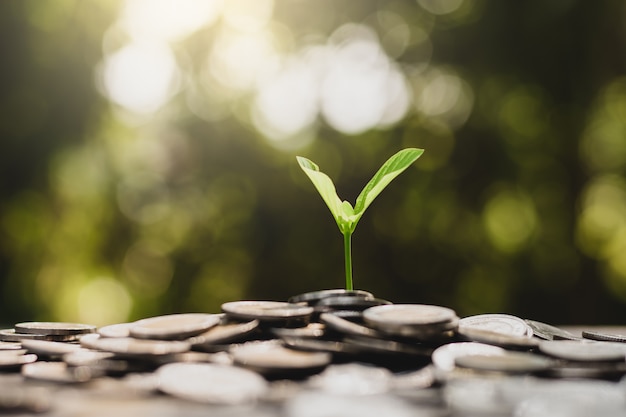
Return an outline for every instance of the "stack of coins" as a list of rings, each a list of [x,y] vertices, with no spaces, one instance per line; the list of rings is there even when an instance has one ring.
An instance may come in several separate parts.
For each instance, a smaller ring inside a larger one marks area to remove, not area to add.
[[[11,402],[0,394],[0,411],[44,411],[55,400],[36,401],[29,396],[28,381],[62,384],[85,384],[112,378],[122,385],[131,375],[140,376],[149,390],[196,402],[224,405],[247,404],[263,401],[282,404],[287,409],[299,409],[303,396],[296,394],[311,388],[341,395],[386,395],[390,392],[413,403],[460,410],[464,407],[480,416],[482,412],[526,415],[514,408],[526,397],[519,395],[513,403],[503,403],[480,390],[494,380],[510,381],[522,375],[543,380],[551,378],[619,381],[626,373],[626,336],[587,330],[578,336],[548,324],[504,314],[484,314],[461,318],[451,308],[422,304],[393,304],[363,291],[325,290],[296,295],[287,301],[236,301],[225,303],[220,313],[185,313],[146,318],[134,322],[114,324],[97,328],[88,324],[48,322],[23,322],[0,332],[0,376],[20,372],[25,385],[22,400]],[[465,402],[484,400],[485,407],[473,410]],[[315,400],[336,401],[336,397]]]

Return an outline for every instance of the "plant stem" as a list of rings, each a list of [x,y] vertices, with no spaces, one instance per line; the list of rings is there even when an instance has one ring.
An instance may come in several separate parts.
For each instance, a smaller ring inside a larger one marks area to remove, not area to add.
[[[344,248],[345,268],[346,290],[353,291],[352,269],[351,248],[351,232],[344,232]]]

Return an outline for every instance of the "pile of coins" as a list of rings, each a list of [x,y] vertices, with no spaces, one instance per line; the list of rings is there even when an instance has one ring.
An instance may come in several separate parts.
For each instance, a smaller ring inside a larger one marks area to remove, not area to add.
[[[626,373],[626,336],[586,330],[580,337],[551,325],[506,314],[485,314],[461,318],[451,308],[419,304],[394,304],[364,291],[327,290],[302,294],[285,301],[240,301],[224,303],[220,313],[185,313],[168,315],[100,327],[77,323],[25,322],[0,332],[0,411],[42,412],[55,407],[53,396],[42,392],[48,385],[91,387],[87,392],[105,384],[117,387],[116,394],[141,391],[143,398],[159,398],[158,393],[196,404],[225,406],[263,404],[271,415],[323,416],[328,415],[414,415],[416,408],[438,416],[458,414],[536,416],[562,412],[550,399],[561,398],[559,404],[569,404],[562,415],[587,415],[601,411],[610,414],[626,404],[626,391],[621,380]],[[580,390],[589,390],[596,397],[582,396]],[[328,410],[318,404],[334,404]]]

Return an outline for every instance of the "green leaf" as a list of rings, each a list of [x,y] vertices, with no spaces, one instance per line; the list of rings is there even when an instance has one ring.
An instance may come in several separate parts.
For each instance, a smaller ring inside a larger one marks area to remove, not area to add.
[[[355,217],[356,218],[352,227],[356,227],[356,224],[366,209],[390,182],[406,169],[423,154],[424,150],[415,148],[408,148],[400,151],[388,159],[368,183],[357,198],[354,209]]]
[[[297,160],[300,166],[312,182],[327,205],[336,221],[342,233],[346,223],[345,218],[346,212],[353,214],[352,206],[348,202],[342,202],[337,195],[335,186],[331,179],[325,174],[319,171],[319,167],[315,163],[308,159],[297,155]],[[346,203],[348,204],[349,208],[343,206]]]

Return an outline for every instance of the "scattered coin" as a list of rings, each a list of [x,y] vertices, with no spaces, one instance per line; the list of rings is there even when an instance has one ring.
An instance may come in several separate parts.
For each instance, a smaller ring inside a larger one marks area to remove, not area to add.
[[[24,340],[45,340],[65,342],[76,341],[80,339],[81,335],[44,335],[40,334],[20,333],[16,332],[15,329],[2,329],[0,332],[0,341],[9,342],[20,342]]]
[[[539,343],[539,350],[544,353],[551,356],[563,359],[575,361],[586,361],[590,362],[597,361],[625,361],[626,357],[626,352],[625,347],[619,344],[606,342],[586,342],[562,340],[556,341],[543,341]]]
[[[122,323],[114,324],[103,326],[97,329],[98,334],[103,337],[116,337],[120,338],[125,337],[130,337],[130,328],[136,324],[131,322],[132,323]]]
[[[211,352],[215,350],[216,346],[223,344],[237,342],[244,340],[259,328],[259,320],[252,320],[245,322],[228,322],[222,323],[196,336],[192,337],[187,340],[194,349],[202,350]]]
[[[539,345],[539,341],[534,338],[530,338],[526,336],[520,336],[512,334],[508,334],[485,329],[479,327],[475,328],[470,326],[464,326],[457,329],[458,334],[466,340],[488,344],[513,349],[519,349],[526,350],[534,348]]]
[[[324,324],[320,323],[311,323],[304,327],[290,328],[285,328],[277,327],[270,329],[271,333],[278,337],[290,337],[313,338],[320,338],[324,336],[326,332]]]
[[[329,364],[332,358],[330,354],[325,352],[308,352],[286,348],[282,345],[273,341],[260,341],[258,342],[248,342],[241,345],[235,346],[230,351],[232,355],[234,363],[258,372],[264,375],[302,375],[319,372]]]
[[[156,371],[159,379],[159,389],[163,392],[184,399],[205,403],[234,405],[252,403],[259,399],[268,390],[268,384],[265,379],[255,372],[238,367],[212,364],[184,363],[175,363],[162,366]]]
[[[30,352],[43,357],[59,357],[65,354],[75,352],[82,349],[80,345],[53,341],[41,340],[22,340],[22,347]]]
[[[365,296],[356,296],[336,296],[324,298],[315,303],[315,311],[322,312],[336,310],[364,310],[371,307],[391,304],[391,301]]]
[[[87,367],[68,367],[66,363],[62,362],[53,362],[39,361],[24,365],[21,372],[24,377],[37,380],[60,383],[81,383],[89,381],[92,377],[92,370]]]
[[[285,345],[296,350],[325,352],[336,354],[336,355],[347,356],[357,355],[363,351],[363,349],[345,342],[343,341],[292,337],[287,336],[283,336],[281,339]]]
[[[576,336],[571,333],[567,331],[551,325],[537,321],[533,320],[525,319],[525,321],[532,329],[534,335],[545,340],[580,340],[581,338]]]
[[[447,372],[452,371],[455,367],[455,359],[461,356],[474,355],[478,354],[491,356],[500,355],[506,352],[503,348],[493,345],[474,342],[459,342],[455,343],[451,343],[440,346],[432,353],[431,359],[434,365],[438,370]]]
[[[272,301],[235,301],[222,304],[222,311],[235,318],[246,320],[272,321],[290,319],[308,319],[314,310],[312,307],[291,303]]]
[[[120,356],[127,357],[132,357],[149,358],[166,355],[185,352],[191,349],[191,345],[184,341],[164,341],[144,339],[124,338],[107,338],[95,337],[93,338],[85,338],[81,339],[81,345],[91,349],[114,353]]]
[[[182,313],[153,317],[140,320],[135,322],[129,329],[130,336],[135,338],[164,340],[183,339],[200,334],[217,325],[221,321],[221,316],[217,314],[191,313]]]
[[[429,347],[415,344],[401,342],[392,340],[378,339],[369,337],[357,336],[348,336],[344,338],[345,343],[359,348],[363,352],[368,352],[391,355],[405,355],[425,357],[429,357],[432,353],[433,349]]]
[[[328,290],[314,291],[305,293],[290,297],[288,300],[289,303],[305,303],[312,305],[323,299],[330,297],[343,296],[356,296],[364,298],[374,298],[373,294],[369,292],[361,290],[330,289]]]
[[[90,333],[94,333],[96,330],[96,326],[87,324],[75,323],[53,322],[23,322],[14,325],[15,332],[40,335],[78,335]]]
[[[22,349],[21,344],[22,343],[16,342],[10,342],[0,341],[0,351],[7,350],[17,350]]]
[[[582,331],[583,338],[598,341],[602,341],[622,343],[626,343],[626,336],[624,335],[608,333],[603,332],[587,331]]]
[[[531,373],[546,370],[552,366],[552,361],[538,355],[524,352],[504,352],[501,354],[495,355],[475,354],[459,356],[455,358],[455,365],[476,370],[501,372],[510,373]]]
[[[320,315],[320,320],[324,323],[331,329],[342,334],[362,336],[366,336],[376,338],[383,338],[382,334],[375,330],[369,327],[355,323],[334,313],[324,313]]]
[[[367,324],[384,333],[426,340],[433,339],[440,337],[457,328],[459,320],[454,310],[444,307],[430,305],[414,304],[393,304],[391,305],[380,306],[369,308],[363,312],[363,316],[364,320]]]
[[[5,371],[7,370],[18,369],[24,365],[37,361],[38,357],[34,354],[0,354],[0,370]]]
[[[459,322],[459,328],[469,328],[467,327],[482,329],[513,336],[520,336],[533,337],[533,329],[522,319],[515,316],[504,314],[482,314],[463,318]]]

